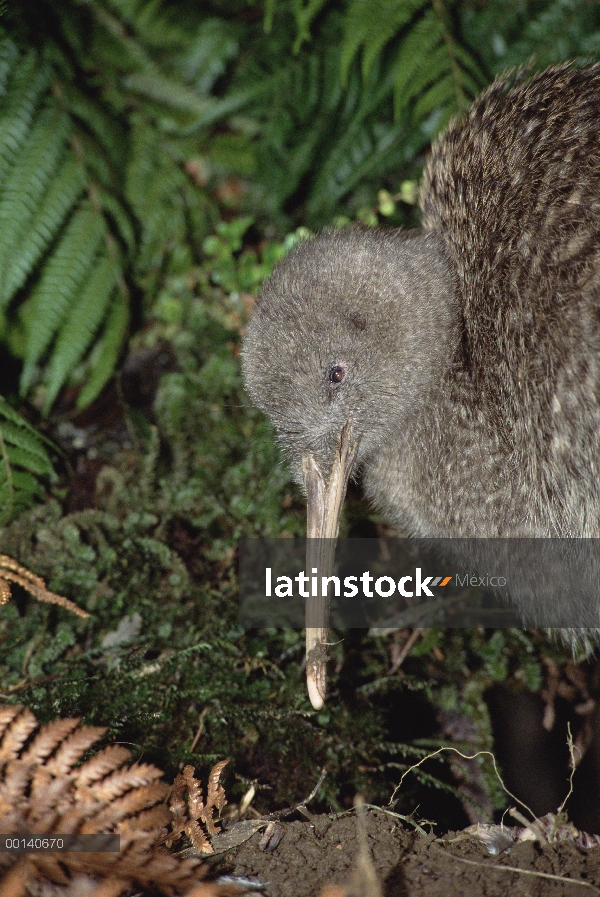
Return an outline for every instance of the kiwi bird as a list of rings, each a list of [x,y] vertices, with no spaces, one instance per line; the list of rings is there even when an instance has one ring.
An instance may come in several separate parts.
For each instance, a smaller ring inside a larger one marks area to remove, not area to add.
[[[426,537],[599,537],[600,523],[600,63],[580,70],[564,64],[531,76],[515,71],[496,80],[433,146],[425,170],[420,199],[422,229],[412,231],[352,228],[326,231],[297,245],[277,266],[258,299],[243,346],[244,379],[253,401],[271,418],[295,477],[307,493],[308,537],[335,540],[348,478],[359,471],[367,498],[404,534]],[[307,631],[309,695],[315,708],[325,701],[326,621],[322,628]]]

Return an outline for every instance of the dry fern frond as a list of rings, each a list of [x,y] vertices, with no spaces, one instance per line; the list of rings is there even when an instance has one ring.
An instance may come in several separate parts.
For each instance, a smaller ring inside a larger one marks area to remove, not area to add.
[[[65,597],[49,591],[46,587],[45,581],[9,556],[0,554],[0,605],[6,604],[11,596],[11,582],[18,584],[38,600],[42,602],[56,604],[65,608],[84,618],[89,618],[89,614]]]
[[[82,758],[106,730],[102,728],[81,726],[78,719],[57,720],[41,727],[31,711],[20,707],[0,706],[0,835],[14,835],[119,834],[121,850],[117,853],[58,852],[21,854],[0,853],[0,894],[4,897],[51,894],[55,897],[120,897],[135,889],[189,897],[223,897],[240,892],[227,886],[202,882],[206,869],[198,858],[178,858],[163,846],[173,817],[165,802],[171,790],[162,780],[162,771],[147,763],[126,764],[131,755],[123,746],[109,745],[81,764]],[[180,796],[193,788],[196,819],[212,819],[213,809],[224,806],[224,792],[217,782],[224,762],[213,768],[206,807],[200,811],[201,795],[191,767]]]
[[[206,804],[204,804],[201,781],[194,777],[194,767],[188,765],[175,779],[170,800],[170,808],[172,815],[172,830],[169,836],[169,841],[175,841],[183,834],[187,835],[195,848],[201,853],[210,854],[214,852],[210,842],[200,826],[200,822],[204,823],[209,834],[214,834],[219,831],[213,819],[215,808],[219,815],[227,802],[224,789],[219,783],[220,775],[229,761],[224,759],[214,765],[209,775]],[[187,805],[183,797],[187,791]]]

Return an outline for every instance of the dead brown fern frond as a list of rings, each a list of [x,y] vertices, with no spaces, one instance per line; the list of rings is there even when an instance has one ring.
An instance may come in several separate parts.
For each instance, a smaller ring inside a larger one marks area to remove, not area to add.
[[[201,782],[194,777],[194,768],[190,764],[175,778],[169,804],[172,815],[172,830],[169,836],[169,841],[175,841],[183,834],[187,835],[195,848],[202,853],[211,855],[214,851],[199,823],[203,822],[209,834],[214,834],[220,830],[215,824],[213,817],[215,809],[219,815],[227,802],[224,789],[219,783],[220,775],[229,761],[223,760],[214,765],[209,775],[206,804],[204,803]],[[184,798],[187,791],[187,805]]]
[[[16,583],[41,602],[56,604],[65,608],[84,618],[89,618],[89,614],[65,597],[54,593],[48,590],[44,580],[7,555],[0,554],[0,605],[6,604],[11,596],[11,583]]]
[[[19,853],[0,852],[0,892],[3,897],[23,897],[30,894],[50,894],[63,897],[120,897],[135,889],[189,897],[220,897],[240,891],[202,881],[206,868],[198,858],[179,858],[163,846],[173,816],[165,802],[171,790],[162,780],[162,771],[147,763],[127,763],[131,753],[119,745],[109,745],[82,763],[82,758],[106,730],[102,728],[81,726],[78,719],[57,720],[40,727],[32,712],[21,707],[0,706],[0,835],[11,836],[40,835],[46,837],[60,835],[119,834],[120,852],[88,853],[79,852]],[[221,808],[226,798],[218,781],[219,769],[203,812],[212,820],[212,807]]]

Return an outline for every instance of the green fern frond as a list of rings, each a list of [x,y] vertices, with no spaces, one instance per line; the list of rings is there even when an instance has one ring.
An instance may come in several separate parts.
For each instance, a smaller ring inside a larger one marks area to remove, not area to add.
[[[307,0],[306,4],[301,0],[295,0],[294,5],[294,14],[296,22],[297,34],[293,49],[296,54],[304,42],[311,40],[310,27],[313,21],[322,9],[328,0]]]
[[[237,32],[228,21],[218,18],[210,18],[203,21],[193,36],[187,40],[180,56],[174,59],[174,72],[201,95],[210,95],[218,79],[225,74],[228,64],[235,58],[239,51],[239,42]]]
[[[451,24],[442,0],[378,0],[374,3],[363,0],[352,0],[345,19],[341,66],[342,78],[347,79],[351,63],[361,48],[363,77],[367,78],[376,59],[382,54],[384,47],[392,42],[399,43],[394,63],[394,114],[397,121],[409,107],[413,106],[413,118],[419,121],[435,110],[435,100],[439,102],[440,122],[447,119],[466,104],[484,83],[484,78],[473,56],[455,40],[451,32]],[[448,90],[448,78],[453,83],[453,91]]]
[[[87,206],[82,208],[73,216],[62,237],[45,265],[41,276],[24,308],[24,316],[27,322],[25,362],[20,385],[21,394],[25,395],[31,385],[35,368],[50,346],[62,324],[69,314],[94,262],[104,238],[106,229],[103,217],[94,209]]]
[[[142,278],[146,289],[152,288],[147,277],[155,284],[165,262],[177,246],[180,262],[185,259],[192,265],[201,240],[206,235],[209,212],[209,205],[205,194],[194,186],[183,170],[183,159],[178,158],[177,147],[164,135],[158,140],[156,131],[139,115],[135,121],[131,144],[131,157],[127,172],[126,191],[127,199],[142,227],[135,262],[135,272]]]
[[[123,296],[118,291],[112,301],[111,308],[107,316],[100,338],[97,342],[91,355],[89,366],[91,372],[77,399],[77,408],[84,408],[93,401],[102,390],[112,375],[117,363],[129,325],[129,307]]]
[[[79,362],[108,311],[117,279],[123,275],[117,256],[123,246],[131,258],[137,245],[135,230],[118,196],[118,169],[123,163],[123,133],[99,107],[68,81],[73,77],[72,64],[56,49],[48,57],[67,78],[62,85],[48,62],[42,61],[36,52],[21,54],[7,38],[0,42],[0,311],[13,316],[17,306],[23,334],[13,344],[23,345],[24,364],[20,387],[22,396],[31,388],[35,371],[50,352],[47,394],[52,402],[69,373],[64,364]],[[77,314],[86,298],[91,303],[85,327]],[[103,258],[103,247],[110,246],[111,262]],[[106,280],[101,287],[96,279],[99,271]],[[114,344],[109,349],[113,365],[116,357]],[[114,226],[117,239],[111,238],[109,227]],[[90,198],[81,202],[85,190]]]
[[[344,22],[344,34],[341,59],[342,80],[346,81],[350,67],[359,49],[363,49],[363,76],[367,75],[375,59],[387,43],[393,38],[428,4],[429,0],[351,0]]]
[[[434,83],[430,88],[426,90],[415,104],[413,111],[413,115],[416,120],[422,120],[437,110],[439,114],[435,120],[435,132],[441,130],[454,114],[456,110],[456,85],[451,76],[447,75]]]
[[[448,72],[448,58],[443,46],[444,35],[442,26],[433,10],[428,10],[421,19],[414,24],[400,45],[394,64],[395,73],[394,88],[396,105],[395,112],[397,118],[400,111],[428,84],[427,80],[430,68],[431,55],[437,48],[442,50],[441,60],[438,53],[438,61],[442,61],[444,74]],[[434,80],[441,74],[437,65]]]
[[[573,59],[596,61],[600,56],[600,6],[585,0],[547,0],[543,3],[507,3],[503,0],[490,0],[484,4],[461,4],[458,9],[461,31],[491,74],[497,74],[505,69],[534,60],[535,68],[541,70],[549,65]]]
[[[43,439],[31,425],[7,403],[5,399],[0,396],[0,418],[3,430],[3,437],[7,443],[31,456],[34,464],[33,471],[44,474],[48,474],[53,470],[48,456],[43,444]]]
[[[81,195],[85,186],[85,173],[81,164],[74,158],[68,156],[49,185],[37,209],[27,222],[28,226],[22,229],[17,242],[13,244],[13,250],[10,255],[2,242],[2,253],[4,265],[4,276],[0,296],[2,304],[6,306],[25,282],[51,243],[70,210]]]
[[[264,23],[264,29],[267,34],[271,33],[273,25],[275,10],[277,4],[277,0],[265,0],[264,7],[263,21]]]
[[[16,64],[11,69],[8,80],[5,84],[5,92],[0,97],[0,184],[4,182],[8,170],[14,163],[28,135],[38,107],[47,92],[50,83],[51,73],[48,67],[40,62],[39,58],[35,52],[31,51],[21,59],[16,58]],[[3,40],[2,45],[7,48],[13,47],[12,42]],[[11,58],[11,49],[6,49],[5,56]]]
[[[395,60],[394,107],[395,118],[399,118],[410,105],[414,104],[412,113],[414,121],[421,121],[437,108],[439,112],[437,124],[438,129],[476,94],[484,82],[483,76],[474,58],[456,42],[450,32],[443,8],[436,0],[435,9],[430,9],[412,26],[401,44]]]
[[[0,41],[0,96],[4,97],[7,91],[8,81],[10,75],[14,68],[19,56],[17,48],[11,41],[5,39]]]
[[[61,388],[76,365],[83,357],[107,312],[116,284],[119,272],[118,267],[112,259],[101,256],[96,262],[86,282],[83,286],[78,300],[72,306],[69,314],[58,334],[51,358],[44,408],[44,414],[48,413]]]
[[[48,474],[47,464],[34,451],[30,451],[26,448],[11,444],[11,436],[16,435],[9,432],[10,424],[2,423],[2,435],[9,448],[9,454],[11,462],[14,466],[19,466],[27,469],[34,474],[42,476]]]
[[[38,213],[43,202],[50,192],[53,206],[45,211],[47,224],[49,218],[54,218],[54,229],[50,232],[46,231],[45,244],[49,243],[70,206],[64,207],[65,192],[62,180],[58,187],[59,197],[53,183],[59,167],[63,169],[62,160],[70,130],[70,123],[67,117],[56,109],[44,109],[38,117],[16,162],[12,167],[0,189],[0,231],[2,238],[0,245],[0,269],[3,275],[0,291],[0,309],[5,308],[14,294],[14,288],[7,285],[9,274],[8,267],[14,264],[23,269],[25,276],[29,273],[20,254],[23,241],[37,223]],[[73,178],[79,194],[83,187],[82,172],[73,172]],[[67,194],[72,194],[72,186],[72,182],[67,188]],[[38,229],[38,245],[42,235]],[[60,215],[56,221],[56,212]],[[58,205],[53,204],[58,198]]]
[[[370,72],[363,91],[355,84],[355,93],[359,101],[347,119],[342,119],[343,124],[335,141],[329,149],[328,156],[322,163],[307,205],[308,212],[319,217],[330,215],[339,201],[361,182],[385,169],[391,158],[402,150],[402,140],[405,136],[402,125],[389,121],[384,123],[377,120],[377,111],[391,91],[391,73],[382,71],[377,61]],[[349,83],[360,80],[358,73],[354,72]],[[347,152],[350,145],[353,152]]]
[[[52,476],[53,468],[40,436],[29,423],[16,412],[4,399],[0,396],[0,523],[6,523],[11,517],[31,504],[40,491],[40,479]]]
[[[107,114],[106,110],[97,102],[92,102],[73,82],[62,82],[61,87],[62,104],[72,119],[79,135],[83,132],[90,136],[92,144],[97,146],[104,154],[116,171],[120,170],[123,164],[123,154],[127,137],[116,116]],[[85,158],[87,163],[87,153],[83,153]]]
[[[155,70],[150,70],[144,72],[134,73],[124,79],[124,85],[127,89],[140,94],[171,109],[187,113],[195,119],[205,120],[209,112],[216,103],[212,98],[199,95],[196,91],[185,87],[181,82],[170,78]]]
[[[130,216],[125,210],[123,205],[115,195],[99,185],[95,187],[95,197],[98,203],[105,215],[112,219],[113,226],[111,228],[112,234],[118,234],[129,256],[133,256],[137,246],[137,239],[133,224]]]

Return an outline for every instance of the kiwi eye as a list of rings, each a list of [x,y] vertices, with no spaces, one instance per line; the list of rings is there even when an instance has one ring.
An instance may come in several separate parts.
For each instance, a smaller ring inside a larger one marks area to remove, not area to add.
[[[331,383],[336,385],[342,382],[346,374],[346,369],[340,365],[336,365],[330,368],[328,376]]]

